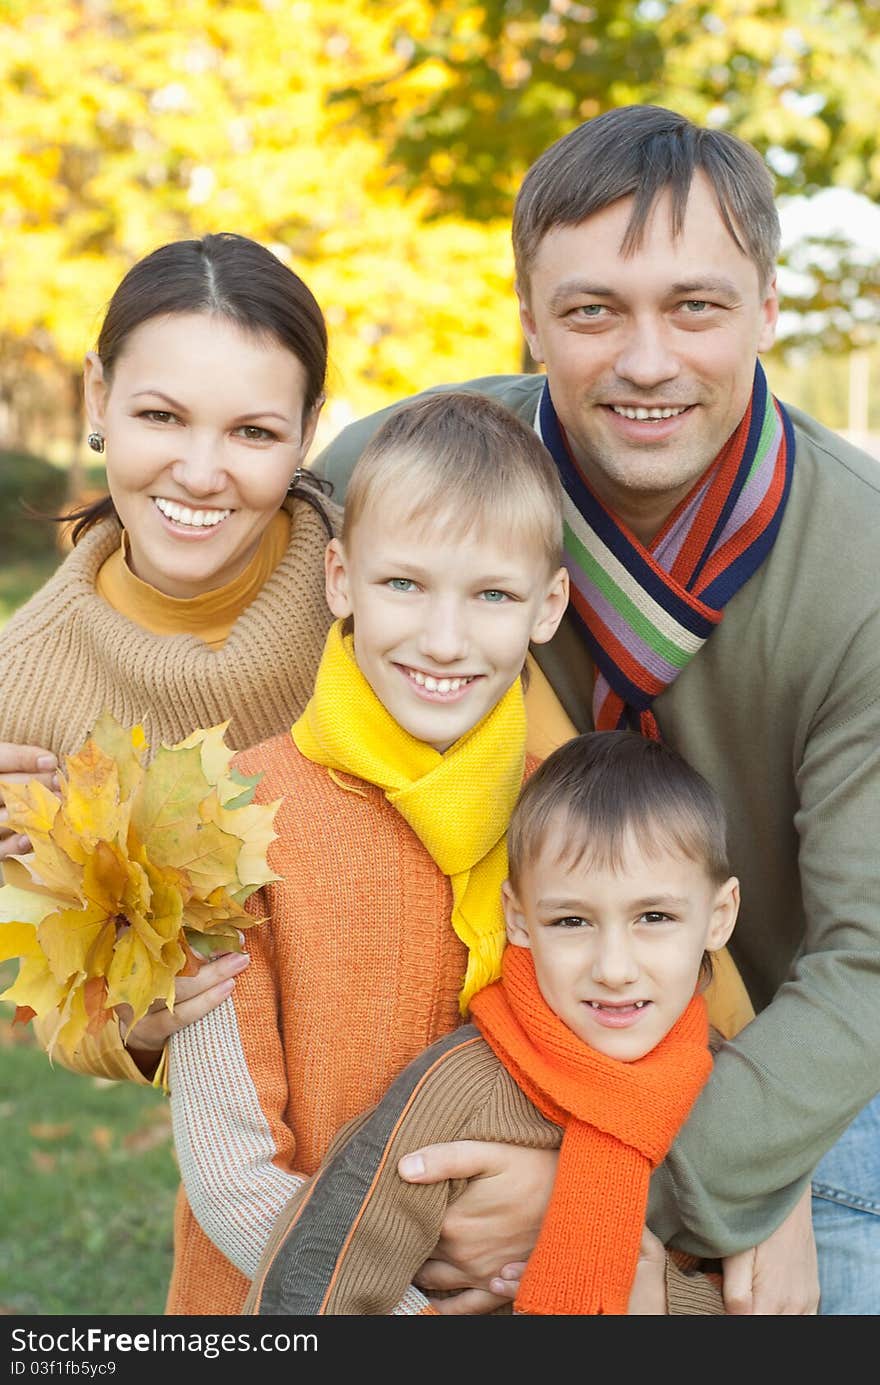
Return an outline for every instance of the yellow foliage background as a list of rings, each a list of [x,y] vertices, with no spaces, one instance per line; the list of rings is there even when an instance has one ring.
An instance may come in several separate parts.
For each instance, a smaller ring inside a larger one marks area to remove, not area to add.
[[[877,66],[880,56],[880,3],[865,0],[647,0],[631,5],[615,0],[520,0],[137,0],[0,0],[0,444],[66,460],[84,448],[78,367],[96,337],[106,303],[123,273],[139,256],[172,239],[229,228],[263,241],[307,280],[327,314],[331,348],[329,398],[316,448],[348,420],[429,384],[520,369],[523,346],[513,298],[509,219],[516,187],[538,148],[605,106],[640,100],[664,102],[699,120],[725,123],[774,158],[793,152],[798,172],[781,180],[782,191],[812,190],[832,180],[875,196],[880,183]],[[801,364],[792,376],[780,360],[776,391],[837,427],[845,424],[846,373]],[[864,275],[857,292],[874,303],[871,328],[860,326],[862,348],[876,340],[880,277]],[[816,307],[827,308],[834,295],[818,284]],[[827,347],[848,350],[845,327]]]
[[[22,372],[74,371],[95,340],[104,308],[118,280],[133,261],[165,241],[216,230],[235,230],[261,240],[307,280],[326,313],[331,341],[330,428],[434,379],[457,379],[519,367],[520,337],[512,293],[508,221],[477,225],[450,217],[424,222],[425,198],[403,194],[377,140],[361,132],[347,105],[330,99],[345,84],[380,77],[396,66],[395,35],[423,30],[431,9],[417,0],[369,5],[358,0],[239,0],[234,5],[194,0],[44,1],[36,4],[5,1],[0,8],[0,71],[4,136],[0,144],[0,339],[9,368],[17,361]]]

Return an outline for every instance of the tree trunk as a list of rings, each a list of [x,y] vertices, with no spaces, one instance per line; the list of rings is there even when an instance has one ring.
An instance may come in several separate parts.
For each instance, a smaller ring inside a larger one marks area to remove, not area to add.
[[[85,421],[81,370],[69,371],[68,386],[70,392],[71,434],[72,440],[71,459],[68,471],[67,497],[69,503],[72,508],[86,491],[85,443],[84,439]]]

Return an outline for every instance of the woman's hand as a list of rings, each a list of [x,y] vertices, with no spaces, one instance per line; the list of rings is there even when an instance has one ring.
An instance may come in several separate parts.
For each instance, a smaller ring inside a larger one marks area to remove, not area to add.
[[[809,1183],[797,1204],[782,1224],[766,1240],[756,1247],[727,1257],[723,1260],[723,1296],[726,1313],[736,1315],[812,1315],[818,1313],[819,1287],[817,1258],[811,1215],[811,1190]]]
[[[0,780],[7,779],[17,783],[24,783],[37,777],[50,791],[57,789],[56,773],[58,766],[57,757],[50,751],[42,747],[0,741]],[[8,816],[3,795],[3,786],[0,782],[0,861],[11,855],[21,855],[30,851],[31,845],[28,837],[10,832],[8,825]]]
[[[447,1179],[468,1179],[468,1186],[448,1210],[434,1254],[416,1276],[417,1285],[430,1296],[431,1291],[453,1292],[452,1296],[430,1300],[440,1314],[480,1314],[489,1312],[514,1296],[497,1276],[499,1265],[525,1260],[534,1246],[552,1190],[559,1151],[530,1149],[501,1143],[460,1141],[429,1146],[405,1155],[397,1165],[401,1178],[414,1183],[432,1183]]]
[[[164,1001],[156,1001],[138,1024],[128,1029],[133,1011],[129,1005],[116,1006],[120,1026],[120,1034],[135,1063],[145,1076],[152,1076],[158,1065],[160,1055],[168,1039],[172,1034],[208,1014],[230,995],[235,985],[235,978],[249,965],[250,957],[247,953],[229,952],[201,965],[194,976],[178,976],[175,983],[175,1002],[173,1012],[168,1009]]]

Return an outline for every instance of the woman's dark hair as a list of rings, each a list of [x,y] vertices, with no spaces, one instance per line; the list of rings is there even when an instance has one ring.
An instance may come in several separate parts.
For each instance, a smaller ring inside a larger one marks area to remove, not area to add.
[[[165,244],[139,261],[126,273],[110,300],[96,346],[105,377],[109,380],[133,330],[155,317],[206,312],[226,318],[255,336],[271,336],[300,360],[307,377],[303,411],[308,414],[324,393],[328,349],[326,325],[320,307],[306,284],[271,252],[253,240],[235,233],[225,232]],[[118,517],[109,496],[59,517],[64,523],[73,523],[72,538],[74,544],[93,525],[106,517]],[[315,493],[323,488],[307,472],[299,471],[293,491],[313,505],[323,517],[329,534],[333,532]]]

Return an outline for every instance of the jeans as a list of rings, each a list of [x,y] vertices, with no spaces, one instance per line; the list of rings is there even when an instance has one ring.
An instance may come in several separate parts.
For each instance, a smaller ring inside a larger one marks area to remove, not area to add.
[[[880,1095],[863,1110],[816,1167],[812,1184],[812,1215],[818,1255],[820,1286],[819,1315],[880,1315]]]

